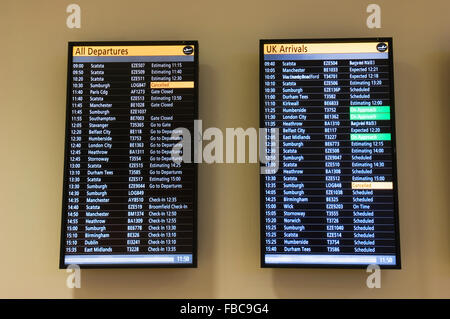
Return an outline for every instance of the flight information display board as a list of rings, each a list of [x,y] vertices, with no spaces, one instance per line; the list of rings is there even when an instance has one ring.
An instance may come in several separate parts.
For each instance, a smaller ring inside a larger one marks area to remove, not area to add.
[[[197,164],[173,161],[172,149],[181,139],[172,138],[173,130],[180,127],[189,129],[192,137],[194,120],[198,117],[198,43],[194,41],[166,41],[162,42],[69,42],[65,157],[60,268],[73,264],[86,267],[196,267],[197,231]]]
[[[279,141],[276,148],[279,161],[278,169],[261,177],[261,267],[331,267],[362,268],[374,263],[383,268],[400,268],[400,258],[395,147],[393,66],[392,38],[373,38],[366,39],[260,40],[260,127],[278,129]]]

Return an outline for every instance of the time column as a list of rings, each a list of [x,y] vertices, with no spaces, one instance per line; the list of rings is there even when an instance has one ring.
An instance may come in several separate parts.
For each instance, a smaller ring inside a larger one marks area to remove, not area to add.
[[[84,76],[86,67],[84,63],[73,63],[72,68],[72,84],[70,116],[70,130],[69,153],[68,174],[67,178],[68,186],[68,191],[66,212],[67,216],[66,233],[66,253],[77,253],[79,224],[80,213],[83,209],[82,205],[86,205],[82,201],[83,196],[80,185],[84,182],[83,178],[82,155],[82,142],[83,124],[82,120],[83,112]]]
[[[265,160],[266,166],[271,166],[273,159],[272,148],[273,144],[272,137],[270,133],[271,129],[276,127],[277,121],[277,96],[276,87],[277,81],[276,65],[276,61],[264,61],[264,126],[267,138],[265,147],[267,151]],[[277,195],[277,174],[264,174],[265,191],[264,195],[265,215],[265,249],[267,253],[276,253],[278,249],[277,246],[278,242],[277,229],[277,218],[282,217],[278,212]]]

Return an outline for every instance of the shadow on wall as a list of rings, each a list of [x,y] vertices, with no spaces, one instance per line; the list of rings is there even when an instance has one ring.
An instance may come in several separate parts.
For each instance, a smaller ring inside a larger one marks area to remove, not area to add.
[[[73,289],[73,298],[155,298],[212,298],[216,289],[214,279],[218,276],[214,275],[215,264],[214,252],[216,243],[213,231],[217,226],[216,214],[210,213],[218,210],[216,206],[220,205],[216,188],[207,186],[217,182],[217,174],[211,165],[198,165],[198,174],[198,268],[190,269],[183,268],[177,269],[172,268],[166,269],[90,269],[82,270],[81,277],[81,289]],[[201,65],[201,69],[202,89],[210,92],[217,90],[215,85],[216,75],[208,65]],[[206,95],[200,95],[199,105],[212,105],[212,97],[217,96],[216,92]],[[199,117],[202,118],[202,108],[199,107]],[[209,200],[200,200],[205,198]]]
[[[272,275],[275,294],[280,298],[325,298],[329,296],[337,297],[341,291],[345,291],[345,294],[340,297],[345,298],[351,297],[356,298],[361,294],[361,290],[365,289],[368,290],[366,286],[366,280],[368,273],[365,272],[365,269],[273,269]],[[350,296],[347,292],[351,291]]]
[[[440,147],[443,155],[441,159],[443,165],[440,166],[444,169],[442,176],[445,181],[450,181],[450,166],[448,163],[450,156],[449,138],[450,136],[450,91],[449,87],[450,83],[450,50],[443,50],[442,57],[441,59],[436,58],[437,63],[437,67],[440,71],[440,81],[436,82],[441,85],[438,90],[441,92],[439,99],[440,100],[438,114],[443,114],[440,117],[441,122],[439,126],[442,130],[442,138]],[[445,214],[447,221],[440,224],[445,228],[444,232],[447,238],[443,238],[442,240],[446,253],[446,260],[442,261],[444,265],[447,265],[447,269],[450,269],[450,214]],[[442,191],[443,196],[442,201],[443,201],[442,206],[448,210],[450,189],[448,182],[444,182],[444,188]]]

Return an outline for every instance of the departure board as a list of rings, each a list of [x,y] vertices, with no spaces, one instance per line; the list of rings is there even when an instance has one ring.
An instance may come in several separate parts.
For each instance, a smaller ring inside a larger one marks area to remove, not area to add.
[[[69,42],[65,157],[60,268],[78,264],[81,268],[132,267],[196,267],[197,227],[197,164],[173,160],[173,147],[181,141],[171,134],[178,128],[186,128],[192,133],[194,121],[198,115],[198,43],[194,41],[166,41],[158,42]]]
[[[280,163],[261,178],[261,267],[317,267],[362,268],[374,264],[384,268],[401,268],[400,257],[396,169],[392,38],[372,38],[365,39],[260,40],[260,125],[267,130],[278,129],[278,139],[266,145],[277,143],[275,149]]]

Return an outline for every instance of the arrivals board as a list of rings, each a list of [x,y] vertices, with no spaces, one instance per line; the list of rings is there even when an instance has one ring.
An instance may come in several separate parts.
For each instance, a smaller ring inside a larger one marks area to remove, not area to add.
[[[196,267],[197,168],[195,164],[173,161],[172,148],[181,141],[171,135],[176,128],[188,128],[192,135],[193,123],[198,113],[198,43],[194,41],[166,41],[162,42],[69,42],[68,65],[64,178],[60,267],[64,268],[73,264],[85,267]]]
[[[260,47],[260,126],[269,129],[278,129],[279,138],[272,155],[277,154],[280,163],[269,174],[261,175],[261,262],[263,267],[365,267],[373,263],[385,268],[400,268],[399,228],[398,221],[394,105],[393,62],[392,38],[373,38],[369,39],[261,40]]]

